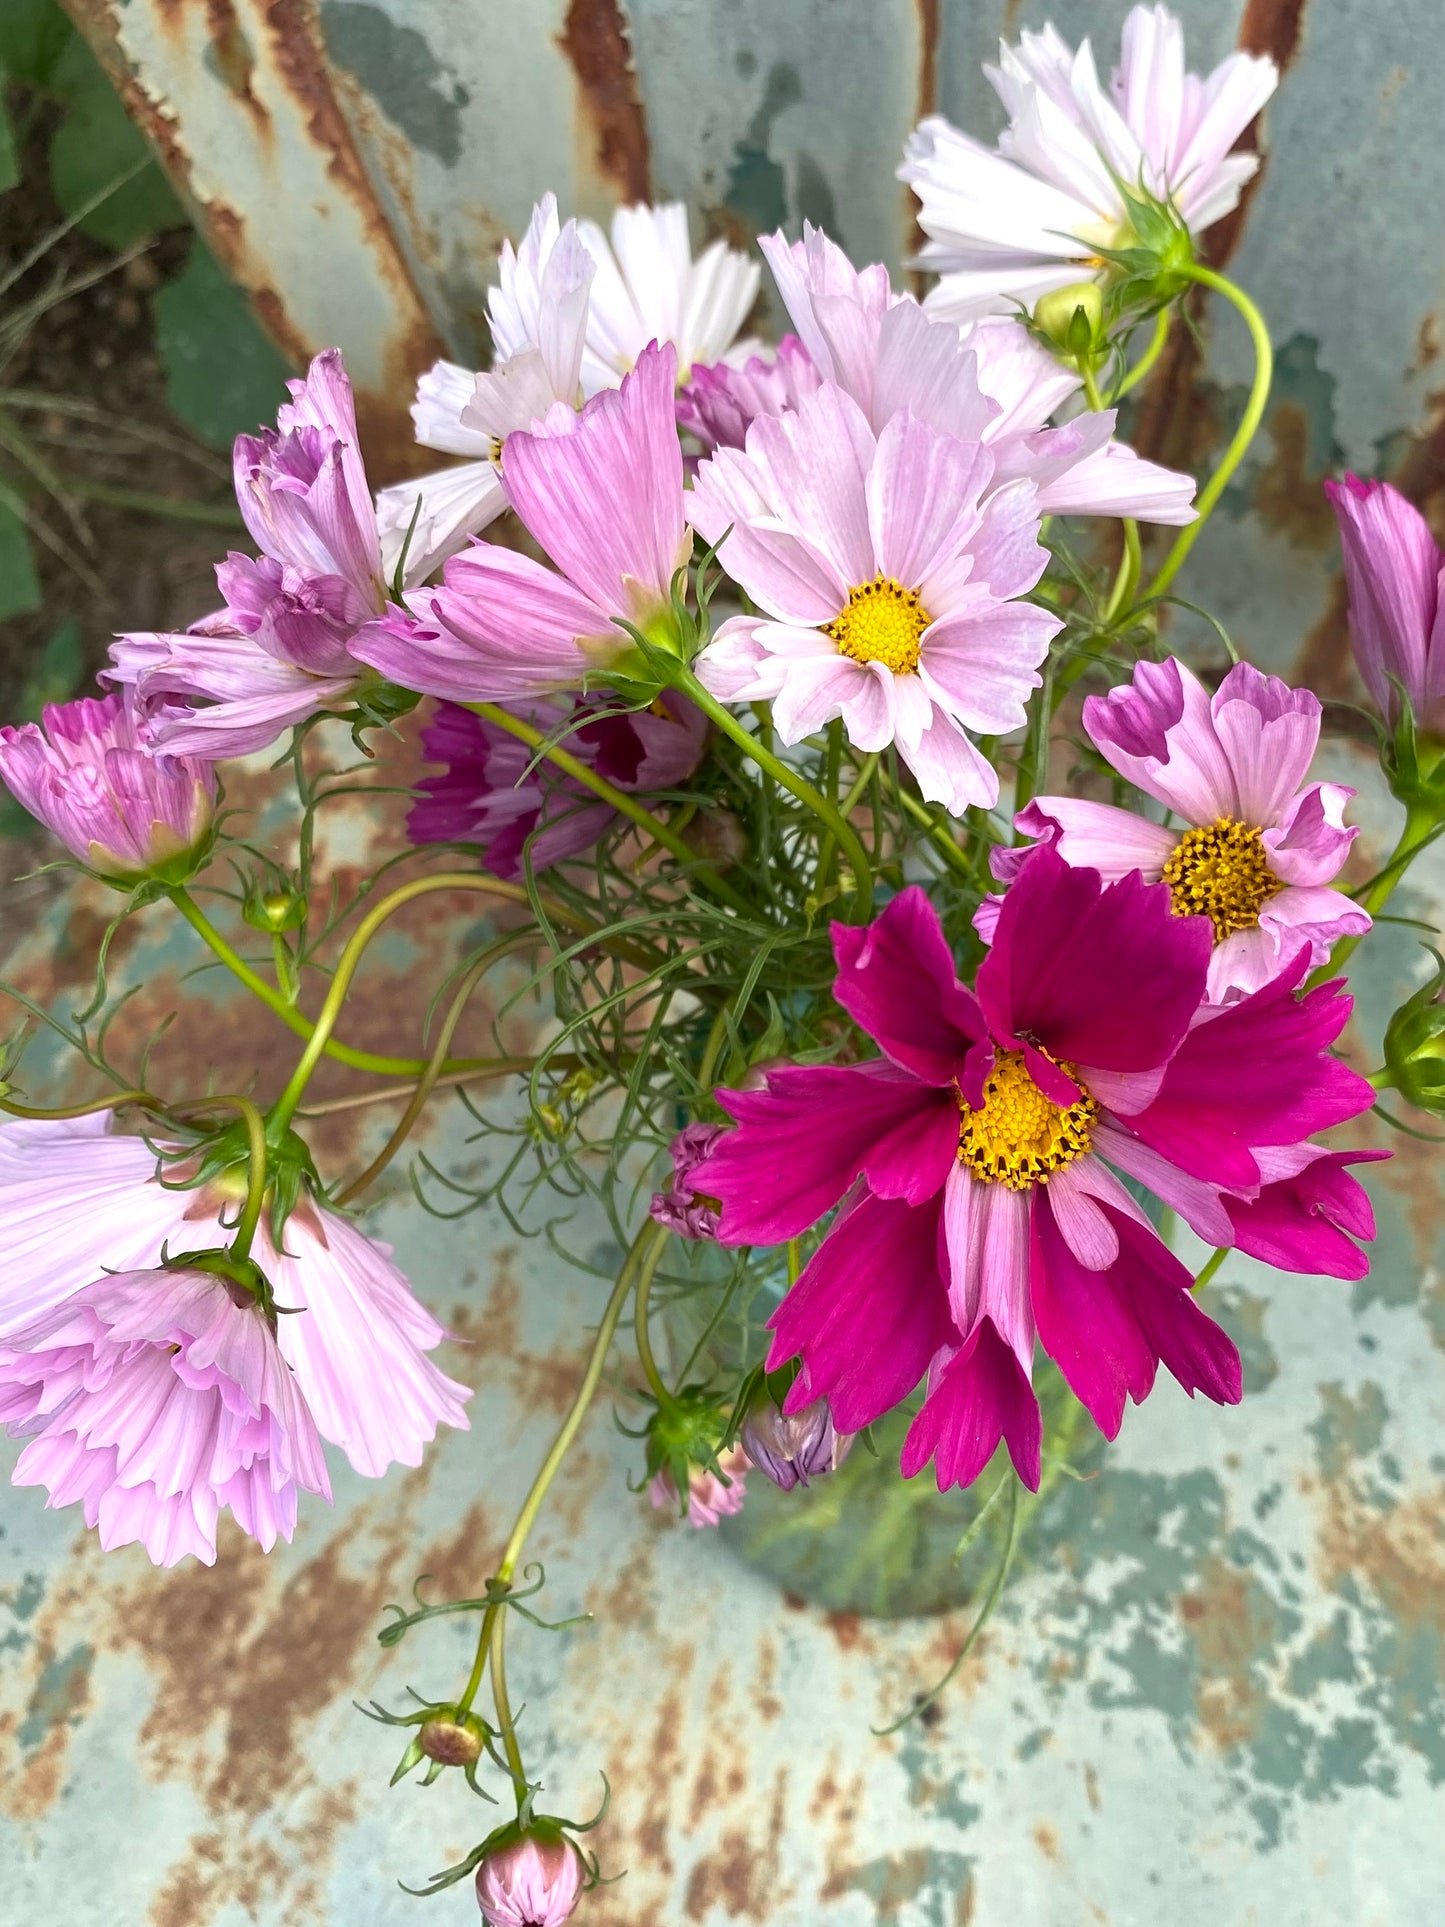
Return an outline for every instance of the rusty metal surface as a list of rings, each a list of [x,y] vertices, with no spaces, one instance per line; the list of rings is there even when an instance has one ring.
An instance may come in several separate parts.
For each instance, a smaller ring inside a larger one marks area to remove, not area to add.
[[[627,1878],[586,1903],[596,1927],[767,1922],[779,1927],[1150,1927],[1161,1918],[1189,1927],[1434,1927],[1445,1915],[1445,1268],[1436,1149],[1396,1137],[1394,1164],[1369,1173],[1382,1224],[1372,1277],[1359,1286],[1279,1276],[1232,1257],[1213,1291],[1247,1360],[1247,1402],[1234,1414],[1196,1408],[1166,1385],[1130,1420],[1095,1484],[1067,1488],[968,1671],[931,1725],[882,1742],[867,1734],[950,1656],[967,1619],[883,1627],[791,1607],[712,1539],[671,1529],[625,1491],[633,1449],[596,1413],[537,1536],[555,1607],[598,1615],[560,1643],[519,1637],[513,1669],[549,1788],[565,1811],[588,1810],[604,1768],[616,1797],[599,1849]],[[644,192],[687,195],[702,227],[741,237],[810,214],[864,257],[902,258],[912,213],[890,170],[905,127],[934,103],[981,132],[996,123],[977,65],[1024,18],[1113,44],[1125,0],[963,6],[958,0],[488,0],[128,0],[70,0],[274,332],[299,355],[339,339],[360,379],[379,467],[402,456],[409,371],[441,341],[473,351],[490,253],[544,185],[586,212]],[[106,1557],[32,1492],[6,1494],[0,1552],[5,1916],[68,1927],[102,1917],[136,1927],[363,1927],[475,1917],[465,1891],[422,1904],[390,1885],[444,1865],[486,1828],[486,1812],[451,1788],[383,1790],[397,1747],[349,1703],[453,1678],[465,1633],[433,1627],[388,1656],[373,1639],[381,1606],[426,1569],[453,1592],[483,1576],[580,1365],[600,1292],[487,1215],[442,1225],[402,1202],[375,1217],[428,1301],[462,1334],[445,1368],[478,1384],[474,1428],[380,1487],[335,1466],[337,1508],[310,1507],[294,1544],[265,1560],[233,1534],[216,1569],[154,1575],[135,1550]],[[1431,0],[1185,1],[1195,65],[1243,43],[1288,69],[1260,141],[1268,160],[1242,214],[1212,237],[1271,317],[1280,375],[1265,433],[1180,585],[1215,607],[1252,659],[1350,696],[1343,604],[1319,478],[1344,461],[1389,474],[1430,513],[1445,510],[1437,316],[1445,254],[1445,45]],[[1169,459],[1203,461],[1220,445],[1247,378],[1242,334],[1206,319],[1207,360],[1181,332],[1137,411],[1140,444]],[[37,992],[81,982],[100,906],[41,883],[6,896],[0,951]],[[357,1041],[395,1038],[400,983],[454,938],[446,908],[419,909],[366,974]],[[1354,1050],[1370,1061],[1385,1015],[1420,973],[1416,932],[1391,925],[1362,953]],[[206,1053],[270,1079],[289,1062],[274,1033],[212,977]],[[151,913],[120,956],[152,1015],[174,1001],[195,952]],[[1361,786],[1359,875],[1388,847],[1394,822],[1360,746],[1336,739],[1315,773]],[[350,1112],[320,1134],[328,1172],[360,1162],[379,1127]],[[1420,863],[1398,910],[1439,926],[1445,861]]]

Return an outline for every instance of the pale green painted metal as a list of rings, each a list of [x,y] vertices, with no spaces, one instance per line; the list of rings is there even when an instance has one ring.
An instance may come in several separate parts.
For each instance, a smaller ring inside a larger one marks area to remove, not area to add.
[[[636,1452],[598,1411],[537,1537],[554,1610],[593,1609],[591,1629],[516,1639],[515,1688],[551,1792],[568,1812],[589,1810],[606,1770],[615,1809],[597,1844],[622,1881],[586,1903],[596,1927],[767,1922],[776,1927],[1146,1926],[1433,1927],[1445,1916],[1445,1313],[1436,1150],[1396,1138],[1396,1164],[1370,1174],[1382,1235],[1365,1284],[1289,1278],[1232,1258],[1212,1294],[1247,1356],[1247,1401],[1225,1414],[1162,1387],[1127,1423],[1096,1482],[1066,1489],[979,1653],[932,1725],[883,1742],[868,1734],[944,1665],[968,1618],[876,1628],[791,1607],[712,1539],[671,1528],[625,1490]],[[77,1927],[101,1915],[130,1927],[363,1927],[475,1917],[466,1890],[423,1904],[395,1891],[461,1853],[491,1822],[455,1787],[383,1789],[398,1748],[349,1701],[449,1686],[463,1657],[461,1628],[428,1629],[388,1656],[373,1641],[382,1606],[430,1567],[438,1592],[465,1593],[483,1577],[580,1360],[602,1292],[487,1215],[444,1226],[401,1204],[376,1216],[426,1298],[474,1339],[449,1364],[479,1382],[472,1434],[447,1438],[420,1471],[375,1487],[336,1467],[337,1509],[309,1508],[294,1546],[264,1561],[233,1540],[217,1573],[155,1576],[135,1552],[105,1558],[32,1493],[6,1493],[0,1559],[6,1917]],[[299,351],[340,340],[369,394],[374,429],[405,414],[404,372],[441,340],[473,353],[490,252],[544,187],[593,213],[627,190],[687,195],[699,221],[738,234],[820,218],[861,258],[900,260],[910,244],[910,208],[891,171],[904,131],[929,99],[980,131],[996,124],[978,68],[1004,23],[1003,9],[894,0],[649,0],[569,12],[623,32],[637,82],[613,91],[610,167],[561,0],[329,0],[321,9],[75,0],[75,9],[147,98],[214,237]],[[1315,0],[1312,8],[1252,3],[1249,31],[1295,51],[1263,136],[1270,156],[1231,265],[1269,314],[1282,368],[1270,428],[1180,585],[1220,614],[1251,658],[1349,695],[1330,525],[1318,510],[1318,478],[1342,461],[1394,473],[1429,508],[1442,485],[1430,396],[1445,237],[1445,43],[1429,0]],[[1416,930],[1392,925],[1360,957],[1360,1061],[1422,965]],[[7,900],[5,947],[33,981],[74,903],[37,893]],[[1368,850],[1384,853],[1396,818],[1361,748],[1334,742],[1316,773],[1359,785]],[[1242,333],[1221,322],[1197,394],[1225,416],[1248,376]],[[1198,65],[1218,59],[1237,36],[1235,8],[1192,0],[1183,11]],[[1057,25],[1111,47],[1124,5],[1055,4]],[[1398,908],[1438,927],[1445,863],[1426,860]],[[193,954],[157,926],[124,967],[144,979]],[[349,174],[315,88],[335,107],[362,172]],[[430,1147],[464,1154],[457,1125]]]

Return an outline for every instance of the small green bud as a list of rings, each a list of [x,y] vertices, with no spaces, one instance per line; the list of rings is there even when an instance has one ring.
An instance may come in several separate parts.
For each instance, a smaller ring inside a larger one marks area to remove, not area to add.
[[[1437,1116],[1445,1116],[1445,960],[1440,960],[1440,969],[1393,1014],[1386,1029],[1384,1048],[1391,1084],[1411,1105]]]
[[[1059,354],[1075,360],[1092,359],[1106,346],[1103,294],[1097,282],[1088,279],[1048,293],[1036,302],[1033,317],[1035,328]]]
[[[421,1753],[429,1759],[442,1765],[464,1768],[475,1765],[483,1751],[483,1733],[481,1722],[471,1714],[457,1716],[444,1713],[427,1719],[420,1729],[418,1740]]]
[[[247,878],[243,906],[243,918],[250,927],[267,934],[279,934],[299,927],[306,921],[307,901],[305,894],[289,879],[279,874],[276,881],[264,883],[257,877]]]

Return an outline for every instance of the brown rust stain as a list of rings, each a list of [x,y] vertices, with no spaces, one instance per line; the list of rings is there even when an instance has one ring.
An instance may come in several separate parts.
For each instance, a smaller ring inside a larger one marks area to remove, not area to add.
[[[913,0],[917,20],[918,46],[917,82],[915,93],[914,119],[920,120],[934,112],[937,106],[938,53],[941,25],[941,0]],[[902,186],[905,220],[909,237],[909,252],[920,250],[926,238],[919,219],[920,207],[912,189],[905,182]],[[926,278],[922,270],[914,269],[909,277],[914,295],[920,299],[924,293]]]
[[[625,202],[646,201],[650,195],[650,145],[640,91],[624,14],[617,0],[570,0],[558,44],[577,78],[581,108],[594,136],[591,160],[607,185]]]
[[[780,1879],[780,1847],[785,1827],[788,1771],[782,1766],[774,1778],[767,1828],[761,1840],[743,1827],[727,1828],[717,1847],[697,1861],[690,1872],[685,1897],[686,1918],[694,1922],[712,1917],[715,1908],[730,1918],[766,1923],[778,1921],[787,1893]]]
[[[1035,1824],[1031,1830],[1032,1837],[1043,1857],[1053,1865],[1059,1864],[1061,1857],[1059,1837],[1056,1829],[1049,1823],[1042,1821]]]
[[[1278,1630],[1278,1612],[1273,1600],[1247,1573],[1212,1556],[1203,1565],[1198,1586],[1179,1601],[1179,1615],[1197,1653],[1199,1669],[1196,1708],[1200,1724],[1215,1746],[1223,1750],[1244,1744],[1257,1735],[1269,1696],[1253,1673],[1258,1659],[1272,1647]]]
[[[1336,540],[1336,519],[1321,485],[1322,477],[1309,469],[1309,423],[1305,411],[1296,401],[1277,400],[1268,417],[1267,430],[1274,452],[1261,468],[1254,483],[1254,506],[1265,524],[1285,534],[1293,546],[1317,550],[1327,548]]]
[[[1445,1485],[1414,1494],[1380,1511],[1361,1501],[1343,1481],[1325,1487],[1325,1513],[1318,1540],[1319,1563],[1324,1584],[1337,1591],[1347,1582],[1365,1580],[1378,1596],[1395,1625],[1406,1638],[1428,1637],[1437,1652],[1445,1650]]]

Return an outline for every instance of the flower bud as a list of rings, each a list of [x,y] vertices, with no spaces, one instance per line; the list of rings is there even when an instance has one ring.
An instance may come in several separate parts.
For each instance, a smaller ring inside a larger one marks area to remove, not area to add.
[[[669,1192],[655,1194],[649,1209],[653,1219],[678,1236],[696,1240],[716,1240],[719,1228],[719,1212],[716,1200],[695,1190],[692,1182],[693,1174],[708,1156],[723,1133],[724,1126],[693,1122],[681,1131],[670,1146],[674,1172]]]
[[[746,1496],[745,1482],[750,1463],[746,1452],[738,1445],[720,1454],[718,1463],[724,1476],[701,1464],[691,1464],[688,1473],[687,1519],[693,1530],[715,1528],[723,1517],[741,1512]],[[676,1511],[680,1505],[679,1492],[671,1471],[665,1467],[649,1482],[648,1493],[654,1509]]]
[[[1033,318],[1035,328],[1057,352],[1077,361],[1096,356],[1105,346],[1103,294],[1098,284],[1091,280],[1076,283],[1041,296],[1035,306]]]
[[[817,1399],[794,1414],[784,1414],[765,1391],[750,1411],[741,1428],[740,1441],[752,1465],[785,1492],[834,1472],[852,1447],[852,1435],[837,1434],[826,1399]]]
[[[289,879],[282,877],[273,885],[264,885],[257,877],[249,877],[246,882],[243,909],[244,920],[250,927],[267,934],[279,934],[299,927],[305,922],[307,911],[306,897]]]
[[[481,1755],[483,1742],[480,1723],[474,1716],[466,1715],[459,1720],[449,1716],[435,1716],[423,1722],[417,1737],[420,1750],[425,1757],[442,1765],[463,1768],[475,1765]]]
[[[1384,1052],[1392,1086],[1412,1105],[1438,1116],[1445,1115],[1445,962],[1434,976],[1391,1016],[1385,1033]]]
[[[483,1857],[476,1874],[476,1892],[481,1914],[488,1927],[559,1927],[574,1914],[587,1874],[579,1851],[554,1820],[537,1819],[520,1833],[514,1826],[501,1831]]]

